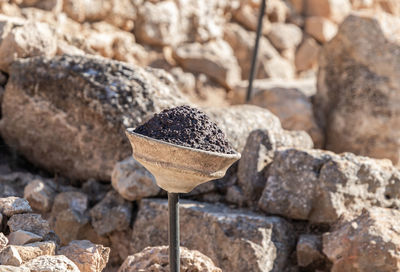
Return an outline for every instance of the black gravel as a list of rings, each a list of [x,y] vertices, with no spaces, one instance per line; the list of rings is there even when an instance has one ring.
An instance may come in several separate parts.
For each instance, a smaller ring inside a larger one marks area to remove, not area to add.
[[[234,154],[235,152],[227,140],[223,132],[218,127],[206,114],[199,110],[188,106],[181,106],[169,109],[168,109],[154,115],[150,120],[136,128],[133,132],[156,139],[182,146],[209,151],[228,154]]]

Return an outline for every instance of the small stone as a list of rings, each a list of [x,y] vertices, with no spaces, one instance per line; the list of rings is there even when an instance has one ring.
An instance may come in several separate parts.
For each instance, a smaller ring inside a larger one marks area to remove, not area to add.
[[[327,18],[337,23],[339,23],[350,13],[351,9],[351,4],[349,0],[305,0],[305,12],[307,16],[319,16]]]
[[[310,35],[317,40],[322,43],[324,43],[332,39],[336,34],[338,30],[338,28],[336,24],[323,17],[319,17],[313,16],[315,17],[308,17],[305,22],[305,29],[306,33]]]
[[[42,212],[49,212],[52,206],[55,195],[55,193],[53,189],[40,179],[34,179],[25,187],[24,192],[24,198],[26,198],[33,209]]]
[[[118,271],[123,272],[150,271],[159,272],[170,272],[168,256],[168,246],[159,246],[157,247],[147,247],[142,251],[128,257],[121,266]],[[196,250],[190,250],[185,247],[180,247],[180,267],[181,271],[190,271],[213,272],[223,272],[220,268],[216,267],[212,260],[208,257]]]
[[[41,256],[34,259],[26,263],[21,267],[26,268],[27,268],[32,272],[61,272],[59,271],[66,272],[80,272],[80,271],[76,265],[70,260],[66,257],[62,255],[58,255],[56,256]]]
[[[271,25],[271,29],[267,36],[268,38],[274,46],[276,48],[279,50],[291,49],[295,48],[299,45],[302,40],[302,33],[301,29],[297,26],[293,24],[281,23],[275,23]]]
[[[93,207],[90,211],[91,223],[95,230],[99,235],[103,235],[108,234],[114,231],[120,231],[124,230],[128,228],[131,220],[132,212],[132,203],[125,200],[115,191],[110,191],[103,200]]]
[[[318,58],[321,48],[321,47],[314,39],[309,37],[310,38],[306,38],[296,51],[295,60],[296,71],[303,71],[311,69],[316,68],[318,64]]]
[[[105,267],[108,261],[110,252],[110,248],[99,245],[94,244],[87,240],[83,240],[79,241],[73,241],[68,244],[68,246],[62,247],[57,254],[64,255],[75,263],[81,272],[101,272]]]
[[[323,261],[325,257],[322,253],[322,244],[321,237],[315,235],[307,234],[303,234],[305,235],[300,235],[299,240],[297,244],[296,250],[297,256],[297,262],[299,266],[304,267],[311,265],[311,264]]]
[[[18,250],[14,247],[16,246],[7,246],[7,247],[3,249],[0,253],[0,264],[4,265],[19,266],[21,265],[23,261],[22,260],[21,255],[20,257]]]
[[[59,236],[61,245],[66,245],[71,241],[77,239],[81,232],[88,226],[90,221],[90,217],[84,213],[82,213],[76,210],[68,208],[59,212],[52,223],[54,231]]]
[[[1,231],[0,233],[0,251],[6,247],[8,243],[8,239]]]
[[[29,261],[39,256],[48,255],[55,255],[56,245],[53,241],[46,241],[44,242],[39,242],[28,244],[21,246],[13,246],[18,252],[23,262],[24,263]]]
[[[5,215],[9,217],[13,216],[14,214],[27,213],[32,212],[32,210],[30,206],[28,201],[25,199],[17,197],[9,197],[5,198],[0,198],[0,212]]]
[[[9,227],[11,232],[14,232],[20,230],[24,230],[30,232],[31,232],[40,236],[43,236],[47,234],[51,231],[48,221],[43,219],[41,215],[29,213],[30,214],[18,214],[14,215],[8,220],[7,224]]]
[[[26,244],[40,241],[42,238],[42,236],[37,235],[31,232],[26,231],[22,230],[18,230],[14,232],[11,232],[8,236],[10,246],[11,245],[24,245]]]
[[[112,175],[112,183],[113,187],[121,196],[127,200],[132,201],[138,200],[147,197],[155,196],[159,194],[160,190],[153,175],[133,158],[132,155],[126,159],[122,161],[117,163],[114,168]]]

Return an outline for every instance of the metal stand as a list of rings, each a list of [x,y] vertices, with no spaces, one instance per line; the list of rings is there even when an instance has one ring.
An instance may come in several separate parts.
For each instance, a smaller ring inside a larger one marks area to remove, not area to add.
[[[169,221],[169,233],[168,237],[169,241],[169,258],[170,272],[180,272],[180,242],[179,219],[179,193],[168,193],[168,199]]]
[[[266,0],[262,0],[261,5],[261,7],[259,11],[258,23],[256,33],[255,45],[254,46],[252,60],[249,78],[249,83],[247,92],[246,101],[247,102],[250,100],[252,91],[252,87],[254,78],[256,72],[257,64],[257,59],[259,43],[260,38],[262,31],[262,26],[263,18],[265,11],[266,4]]]

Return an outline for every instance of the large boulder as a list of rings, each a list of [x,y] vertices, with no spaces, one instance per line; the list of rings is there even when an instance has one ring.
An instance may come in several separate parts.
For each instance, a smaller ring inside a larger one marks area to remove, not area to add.
[[[331,272],[345,272],[378,271],[383,272],[396,271],[400,271],[400,250],[398,245],[400,244],[400,214],[399,210],[380,208],[373,208],[364,211],[362,215],[349,222],[339,222],[330,233],[323,234],[323,251],[333,264]]]
[[[182,201],[180,205],[180,219],[181,245],[191,249],[196,249],[212,259],[214,263],[224,271],[283,271],[287,265],[287,260],[294,246],[293,230],[288,222],[281,218],[260,216],[247,211],[233,210],[222,206],[190,201]],[[134,224],[131,242],[132,253],[141,252],[146,246],[166,245],[168,241],[168,204],[166,200],[156,199],[145,199],[140,202],[138,214]]]
[[[345,153],[338,155],[328,151],[316,150],[285,149],[276,151],[273,162],[268,169],[266,184],[258,206],[267,213],[282,215],[289,218],[304,220],[319,223],[334,223],[341,217],[355,217],[365,208],[374,206],[400,208],[400,184],[400,171],[388,160],[376,160],[365,157],[357,156],[351,153]]]
[[[399,52],[400,44],[400,33],[395,26],[400,24],[400,18],[381,13],[376,13],[372,15],[368,13],[356,13],[349,16],[340,27],[337,36],[330,42],[323,47],[318,78],[318,92],[315,98],[315,106],[320,122],[325,126],[326,134],[326,148],[338,152],[350,151],[362,155],[378,158],[390,158],[395,165],[400,163],[400,129],[400,95],[400,56]]]
[[[111,174],[114,164],[131,154],[129,144],[124,134],[124,128],[137,126],[142,121],[164,108],[185,103],[171,76],[161,70],[145,69],[115,61],[95,57],[73,56],[65,55],[51,59],[39,57],[15,62],[12,66],[9,79],[3,99],[2,110],[3,117],[0,123],[1,134],[7,144],[21,152],[30,161],[52,172],[57,172],[74,179],[96,178],[102,180],[110,180]]]

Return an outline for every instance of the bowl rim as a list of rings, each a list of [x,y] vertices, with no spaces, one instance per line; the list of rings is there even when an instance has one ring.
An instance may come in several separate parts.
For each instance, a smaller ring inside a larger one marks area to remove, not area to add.
[[[154,141],[154,142],[173,147],[199,153],[203,153],[203,154],[215,156],[222,157],[229,159],[237,159],[237,160],[241,158],[241,154],[235,150],[233,149],[235,153],[234,154],[218,153],[220,152],[209,151],[193,148],[179,145],[167,142],[149,137],[138,133],[134,132],[135,128],[130,127],[132,128],[126,128],[125,132],[129,135],[135,136],[150,141]]]

